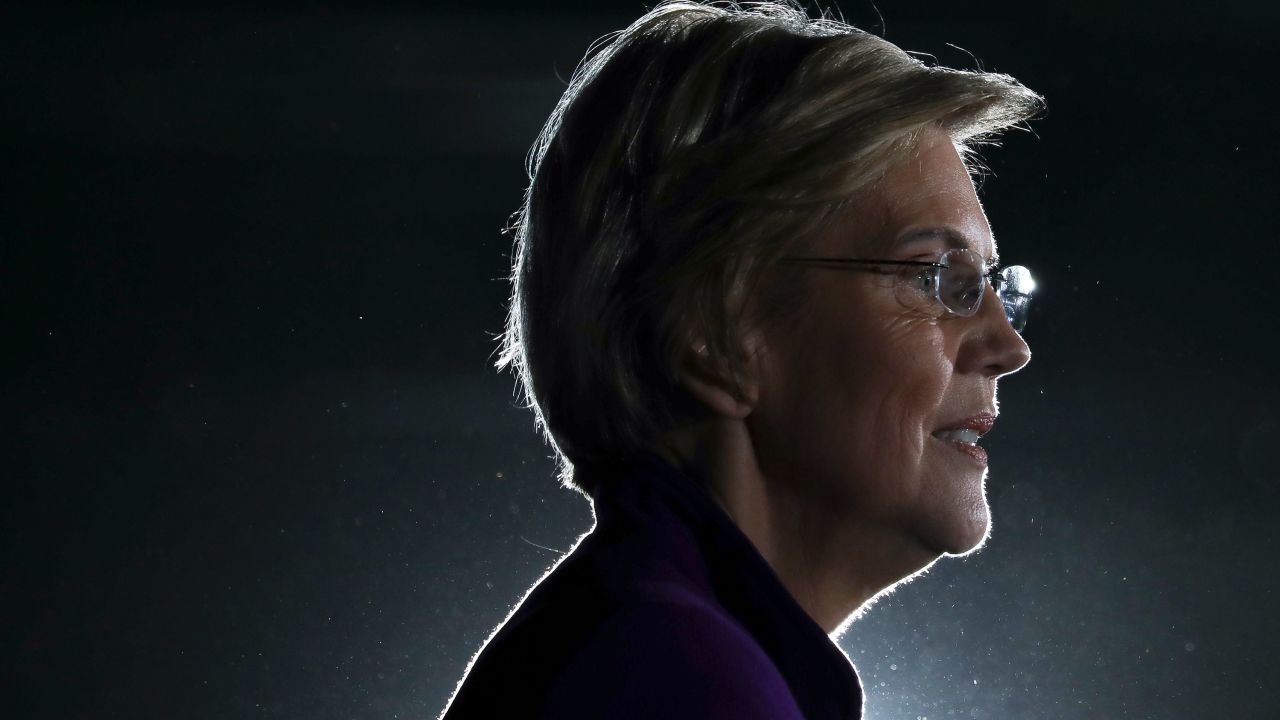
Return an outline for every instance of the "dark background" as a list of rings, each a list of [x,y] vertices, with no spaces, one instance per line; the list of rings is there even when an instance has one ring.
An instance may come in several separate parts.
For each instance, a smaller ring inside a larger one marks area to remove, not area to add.
[[[552,465],[507,377],[490,368],[503,318],[510,239],[500,232],[522,197],[524,154],[589,42],[644,12],[641,1],[117,10],[50,4],[0,10],[1,289],[4,315],[2,402],[4,681],[8,717],[434,718],[475,650],[523,592],[591,522],[586,502],[555,485]],[[868,687],[868,718],[1280,718],[1280,585],[1275,578],[1277,389],[1273,351],[1276,264],[1275,13],[1270,4],[946,3],[844,2],[845,18],[948,65],[1007,71],[1048,97],[1048,116],[989,152],[984,197],[1005,257],[1036,269],[1043,294],[1026,333],[1036,358],[1002,387],[1004,419],[990,440],[995,534],[979,556],[946,562],[882,602],[841,641]]]

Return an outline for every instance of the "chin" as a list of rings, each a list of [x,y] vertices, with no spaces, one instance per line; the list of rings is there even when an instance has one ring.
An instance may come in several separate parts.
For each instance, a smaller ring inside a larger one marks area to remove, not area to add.
[[[952,556],[966,556],[980,551],[985,545],[990,534],[985,530],[975,538],[947,550],[945,554]]]
[[[985,545],[990,533],[990,514],[984,502],[981,509],[973,514],[965,524],[964,530],[959,533],[950,547],[946,548],[946,554],[956,556],[962,556],[977,552]]]
[[[921,533],[920,538],[923,544],[938,555],[963,556],[977,552],[986,544],[990,529],[990,513],[986,503],[982,501],[979,506],[965,513],[960,517],[948,518],[946,522],[939,523]]]

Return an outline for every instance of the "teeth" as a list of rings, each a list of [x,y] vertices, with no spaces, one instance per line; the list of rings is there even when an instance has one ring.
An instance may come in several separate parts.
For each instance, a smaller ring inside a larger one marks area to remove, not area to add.
[[[979,438],[978,431],[970,429],[958,429],[935,432],[933,436],[943,440],[956,441],[971,445],[976,444]]]

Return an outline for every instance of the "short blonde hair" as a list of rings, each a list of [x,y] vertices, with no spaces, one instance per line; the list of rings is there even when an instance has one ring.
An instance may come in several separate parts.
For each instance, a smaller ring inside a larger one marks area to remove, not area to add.
[[[498,366],[514,368],[526,399],[558,457],[561,481],[590,494],[601,469],[645,455],[664,433],[695,418],[699,410],[679,385],[677,366],[693,337],[736,372],[742,362],[739,335],[745,298],[793,240],[812,236],[850,199],[886,172],[926,126],[938,125],[963,151],[1038,112],[1041,98],[1007,75],[928,66],[885,40],[829,18],[811,18],[801,6],[779,2],[739,3],[663,2],[625,29],[593,44],[527,157],[530,185],[514,221],[513,293]]]

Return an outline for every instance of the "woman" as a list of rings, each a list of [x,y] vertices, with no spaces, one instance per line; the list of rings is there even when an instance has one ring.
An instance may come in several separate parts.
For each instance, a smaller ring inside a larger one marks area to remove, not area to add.
[[[476,655],[444,718],[858,718],[863,696],[850,661],[831,640],[873,598],[946,554],[964,554],[980,546],[988,530],[985,453],[975,441],[993,426],[997,379],[1026,365],[1030,353],[1019,335],[1032,282],[1024,268],[994,272],[997,251],[964,160],[974,143],[1035,114],[1040,98],[1007,76],[927,67],[886,41],[786,5],[715,6],[663,3],[591,53],[578,70],[531,153],[531,185],[518,220],[513,300],[501,364],[514,366],[548,439],[560,454],[563,481],[592,499],[597,524],[534,589]]]

